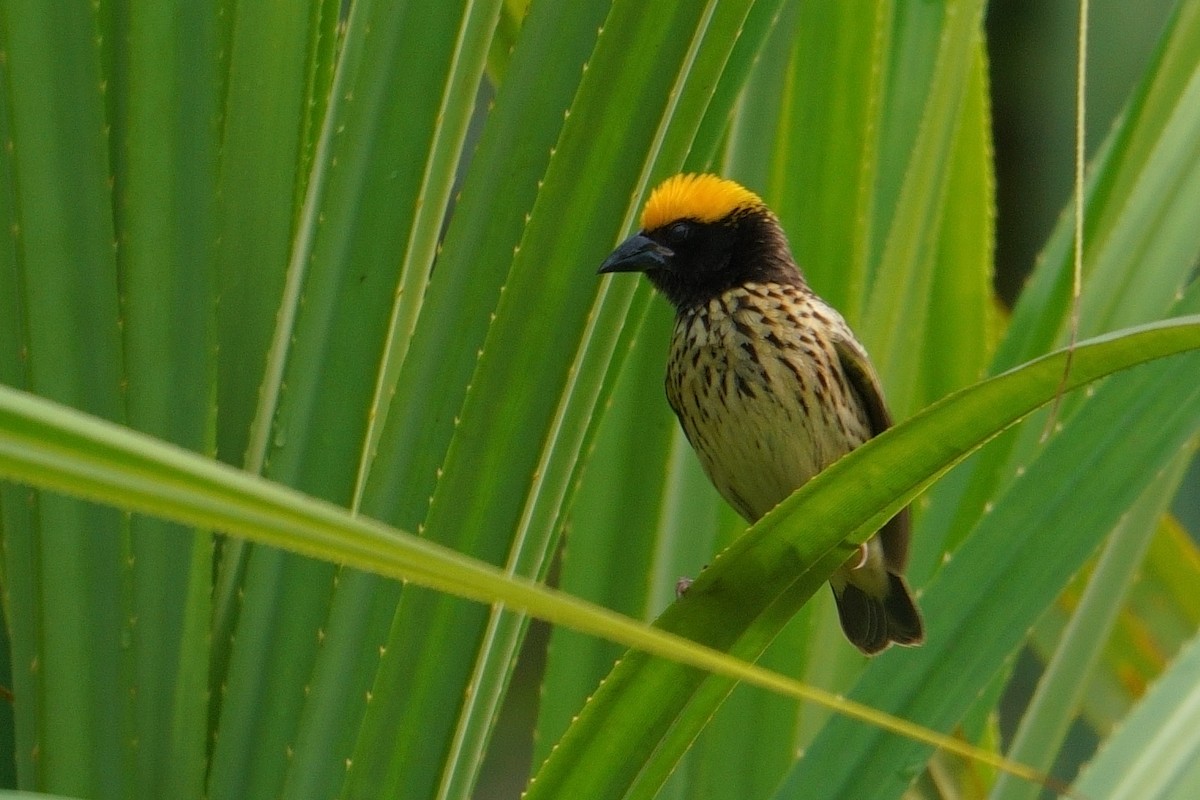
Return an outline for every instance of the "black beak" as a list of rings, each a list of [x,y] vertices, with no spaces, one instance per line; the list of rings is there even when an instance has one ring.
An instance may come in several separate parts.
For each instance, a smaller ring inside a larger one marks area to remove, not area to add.
[[[604,262],[598,270],[598,274],[621,272],[644,272],[648,270],[668,268],[670,259],[674,256],[673,251],[642,234],[635,234],[623,242]]]

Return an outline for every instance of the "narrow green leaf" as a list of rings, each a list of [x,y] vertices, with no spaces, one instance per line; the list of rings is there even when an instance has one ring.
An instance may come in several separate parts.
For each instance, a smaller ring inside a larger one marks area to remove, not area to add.
[[[681,797],[708,800],[767,797],[792,763],[803,736],[801,722],[813,706],[754,685],[738,685],[715,713],[666,785],[667,789],[678,787]],[[799,669],[820,660],[813,643],[821,624],[833,611],[824,594],[819,594],[784,626],[757,664],[780,674],[794,676]],[[823,688],[831,684],[828,680],[814,685]]]
[[[879,260],[873,267],[859,333],[880,373],[893,414],[901,419],[934,399],[921,394],[925,370],[938,371],[945,348],[926,350],[924,343],[960,334],[942,319],[959,315],[979,327],[988,305],[987,284],[990,273],[991,200],[987,140],[988,119],[983,113],[983,62],[979,56],[983,2],[973,1],[943,5],[944,18],[917,25],[930,11],[913,14],[908,26],[918,28],[918,36],[937,37],[936,55],[917,130],[894,207],[890,215],[884,188],[876,190],[873,222],[887,225],[874,234],[885,236]],[[941,271],[958,272],[973,289],[950,302],[932,289]],[[905,63],[890,76],[897,99],[889,98],[890,118],[906,111],[894,108],[915,85],[898,83],[909,67]],[[967,195],[949,197],[953,167],[967,173],[953,186],[973,190]],[[942,225],[963,225],[966,239],[942,233]],[[902,15],[896,40],[903,44],[909,31]],[[912,49],[906,47],[889,53],[895,60]],[[951,258],[939,264],[937,256],[944,252]],[[893,125],[882,132],[895,138]],[[887,157],[887,140],[880,150]]]
[[[262,386],[268,348],[280,308],[292,238],[299,223],[316,141],[329,100],[340,0],[324,0],[318,3],[231,3],[225,18],[226,68],[221,75],[225,87],[218,180],[218,242],[216,250],[218,295],[217,455],[227,463],[246,464],[250,428]],[[212,640],[214,685],[225,683],[247,554],[241,541],[223,542],[215,585]]]
[[[405,361],[361,505],[366,513],[416,528],[426,515],[436,473],[454,429],[454,421],[513,255],[550,155],[608,4],[593,2],[571,4],[539,3],[521,27],[520,38],[460,192]],[[374,725],[386,726],[382,733],[361,738],[363,750],[352,755],[351,785],[378,762],[397,761],[405,771],[404,752],[396,746],[390,728],[398,722],[385,712]],[[463,660],[475,658],[477,642],[457,633],[442,641],[432,668],[442,659]],[[386,708],[396,693],[409,694],[409,685],[397,683],[386,671],[373,686],[373,709]],[[471,734],[458,730],[459,752],[478,749],[480,732],[486,735],[491,719]],[[438,717],[448,728],[454,721],[443,709],[461,700],[465,685],[447,685],[452,699],[440,702]],[[445,772],[470,786],[474,767]],[[392,597],[393,609],[400,587],[384,586],[377,593]],[[380,629],[380,652],[388,651],[389,626]],[[427,775],[434,775],[438,765],[425,758],[418,762]],[[426,729],[425,744],[449,748],[449,738],[437,742]],[[402,642],[391,649],[392,661],[410,645]],[[497,675],[503,684],[510,665],[504,664]],[[495,697],[492,688],[471,690]]]
[[[1197,148],[1200,137],[1200,105],[1195,98],[1200,89],[1200,7],[1192,3],[1179,4],[1164,31],[1152,63],[1091,166],[1085,202],[1084,310],[1081,314],[1082,335],[1158,317],[1188,277],[1200,237],[1184,210],[1195,206],[1185,200],[1196,192]],[[1039,260],[1038,266],[1014,311],[1010,332],[997,355],[995,369],[1006,368],[1064,341],[1069,313],[1073,209],[1067,205]]]
[[[751,661],[848,556],[855,542],[863,541],[922,488],[1000,429],[1054,396],[1061,376],[1061,355],[1038,360],[1017,371],[961,391],[864,445],[817,476],[740,538],[697,579],[682,602],[669,607],[655,625]],[[587,785],[591,797],[651,795],[732,687],[732,682],[635,652],[625,656],[590,701],[530,786],[529,797],[557,797]],[[1136,359],[1134,336],[1102,340],[1077,350],[1070,385],[1077,386],[1095,370],[1108,370],[1098,358],[1112,344]],[[897,651],[873,661],[867,675],[887,662],[904,668],[938,650],[932,641],[916,651]],[[864,680],[860,684],[893,687],[904,683]],[[824,485],[836,482],[843,492],[822,492]],[[1178,323],[1164,323],[1145,330],[1172,330]],[[825,777],[811,780],[814,787],[830,785]],[[866,497],[885,497],[886,503],[870,503]],[[925,605],[932,625],[936,610]],[[979,423],[989,419],[985,435]]]
[[[764,70],[761,62],[770,39],[779,39],[781,21],[789,16],[797,4],[783,0],[756,0],[746,15],[741,31],[718,78],[709,109],[697,130],[682,170],[686,172],[703,172],[717,169],[734,178],[744,177],[727,166],[728,148],[725,144],[732,126],[740,125],[746,115],[745,111],[739,108],[745,102],[741,99],[753,91]],[[746,185],[762,185],[746,181]]]
[[[455,206],[422,309],[422,317],[407,352],[364,495],[363,508],[374,516],[414,530],[423,522],[436,484],[436,475],[454,431],[456,419],[505,280],[569,106],[610,2],[594,0],[576,4],[538,3],[530,10],[504,86],[500,89]]]
[[[1117,616],[1156,529],[1156,522],[1169,505],[1193,456],[1192,448],[1180,452],[1128,511],[1105,542],[1086,588],[1022,718],[1008,750],[1008,757],[1049,774],[1072,722],[1078,713]],[[1001,775],[990,796],[995,800],[1036,800],[1040,787],[1011,780],[1011,776]]]
[[[556,144],[481,353],[425,520],[427,536],[520,574],[535,576],[548,565],[559,513],[600,392],[608,390],[607,368],[631,308],[649,296],[632,281],[616,285],[595,280],[591,269],[549,268],[545,265],[598,264],[633,211],[630,186],[640,194],[655,162],[677,169],[708,106],[713,87],[739,31],[748,3],[694,5],[648,14],[642,4],[620,2],[611,9]],[[395,758],[382,765],[356,755],[348,786],[350,796],[374,796],[399,789],[426,794],[445,758],[471,753],[494,713],[476,703],[494,704],[519,640],[519,624],[489,620],[478,609],[421,592],[404,592],[369,715],[364,740],[390,740]],[[452,633],[459,646],[480,646],[493,663],[472,668],[478,653],[447,652],[443,643]],[[476,731],[456,734],[444,709],[463,702],[463,686],[470,686],[458,723]],[[644,107],[649,112],[624,116],[614,125],[611,108]],[[455,770],[447,766],[444,776],[457,797]],[[603,118],[607,121],[608,137],[594,135]],[[589,220],[587,225],[563,226],[562,219]]]
[[[352,505],[377,405],[398,292],[410,301],[419,299],[430,264],[415,263],[428,237],[429,217],[412,214],[426,199],[440,220],[442,190],[424,194],[432,184],[444,187],[454,172],[464,108],[446,114],[445,102],[469,84],[472,98],[482,69],[457,68],[483,57],[460,37],[479,33],[469,14],[477,14],[488,32],[495,4],[427,2],[397,4],[365,0],[352,5],[301,215],[292,243],[287,279],[246,461],[251,468],[339,504]],[[365,640],[326,636],[331,612],[344,619],[345,609],[335,609],[336,569],[261,547],[249,552],[210,772],[210,793],[214,798],[275,796],[292,784],[321,795],[337,793],[366,703],[367,690],[378,662],[380,631],[363,632]],[[322,660],[343,663],[351,657],[357,667],[337,681]],[[371,609],[372,593],[355,594],[366,618],[381,619],[380,609]],[[314,734],[304,727],[317,718],[325,724]],[[327,681],[316,686],[314,672]]]
[[[427,142],[417,137],[415,144],[426,147],[411,192],[412,217],[404,237],[403,257],[399,264],[400,278],[397,284],[374,396],[368,415],[370,421],[356,479],[353,507],[359,507],[367,477],[396,386],[397,376],[406,356],[429,283],[431,267],[440,242],[460,159],[483,73],[484,57],[501,11],[501,0],[488,0],[466,4],[453,39],[448,43],[449,57],[443,73],[430,76],[441,80],[440,84],[430,79],[428,92],[438,104],[432,110],[433,127]]]
[[[720,501],[702,473],[662,395],[662,343],[669,334],[674,321],[665,303],[654,303],[626,364],[597,434],[595,452],[590,458],[564,534],[559,587],[574,595],[638,619],[649,620],[672,599],[676,578],[696,573],[712,551]],[[533,764],[540,765],[593,690],[622,652],[618,646],[561,627],[551,631],[545,678],[541,690]],[[670,476],[660,483],[649,479],[657,474]]]
[[[389,65],[368,64],[365,69],[407,73],[407,96],[384,118],[389,126],[403,120],[393,142],[381,142],[382,168],[391,167],[390,182],[400,182],[381,191],[367,184],[363,200],[384,214],[393,214],[393,205],[413,209],[403,226],[390,225],[402,234],[394,243],[376,230],[361,234],[398,249],[383,260],[383,269],[399,269],[378,363],[362,374],[375,374],[375,384],[365,415],[368,424],[361,442],[355,442],[359,457],[349,506],[359,509],[381,431],[422,305],[455,178],[483,73],[485,53],[500,10],[500,0],[455,5],[431,3],[398,20],[403,35]],[[308,699],[297,729],[284,795],[303,797],[337,796],[353,764],[360,766],[370,757],[389,757],[394,751],[392,741],[380,740],[359,751],[361,722],[371,703],[371,687],[386,649],[400,587],[374,577],[343,571],[337,578],[312,677],[305,687]],[[425,72],[398,66],[418,56],[431,61]],[[429,58],[430,37],[436,35],[441,63]],[[382,18],[367,22],[361,33],[371,39]],[[351,255],[351,263],[364,261],[361,256]]]
[[[1082,333],[1088,335],[1133,322],[1160,318],[1189,281],[1200,250],[1200,230],[1189,213],[1200,201],[1196,196],[1200,182],[1200,94],[1200,6],[1181,3],[1165,31],[1155,60],[1093,162],[1085,198],[1085,238]],[[1001,487],[1001,482],[1036,447],[1040,429],[1031,425],[1022,437],[1004,436],[933,491],[909,571],[917,580],[935,570],[943,553],[954,549]],[[1073,224],[1069,205],[1044,249],[1038,267],[1020,299],[991,367],[995,373],[1066,341],[1066,322],[1069,316]]]
[[[1120,376],[1098,388],[995,503],[941,572],[924,589],[920,598],[928,623],[928,641],[912,653],[897,653],[872,661],[850,697],[938,730],[951,730],[1020,644],[1027,631],[1143,491],[1200,430],[1200,385],[1178,378],[1200,367],[1193,354]],[[817,797],[806,786],[818,768],[825,788],[854,797],[899,797],[930,751],[833,719],[780,790],[788,796]],[[839,753],[835,767],[825,757],[830,751]],[[1200,292],[1194,292],[1190,307],[1200,304]]]
[[[0,660],[0,683],[11,691],[16,683],[12,636],[30,632],[30,626],[10,619],[14,598],[33,598],[33,573],[29,549],[34,522],[32,510],[25,498],[32,497],[32,490],[0,483],[0,541],[4,548],[4,557],[0,558],[0,585],[4,593],[6,613],[3,622],[3,654]],[[0,233],[0,266],[0,308],[17,310],[21,307],[20,255],[17,218],[14,153],[6,144],[12,141],[12,124],[7,103],[0,103],[0,145],[0,181]],[[20,356],[27,342],[22,315],[11,313],[0,315],[0,385],[26,386],[26,365]],[[30,705],[18,710],[14,705],[0,710],[0,785],[17,786],[18,760],[22,762],[22,771],[29,775],[31,752],[17,750],[16,717],[23,712],[29,721]],[[9,80],[6,59],[0,59],[0,84],[7,98]]]
[[[869,221],[875,206],[879,139],[884,131],[883,104],[887,62],[893,38],[894,4],[891,0],[826,1],[796,4],[790,27],[779,30],[790,50],[781,93],[786,102],[771,134],[775,151],[762,160],[762,168],[770,170],[764,194],[788,231],[798,260],[817,292],[857,324],[868,283]],[[768,105],[776,104],[778,95],[773,92],[759,100]],[[907,159],[897,162],[894,169],[900,170]],[[754,117],[760,112],[745,110]]]
[[[545,438],[529,494],[507,558],[507,567],[518,574],[544,576],[557,546],[562,517],[571,503],[595,435],[599,413],[612,390],[617,371],[613,368],[637,335],[650,292],[646,285],[637,285],[627,313],[621,294],[601,295],[589,317],[589,328],[568,370],[567,383]],[[781,0],[754,3],[750,11],[740,4],[710,5],[711,17],[702,21],[703,39],[697,39],[687,56],[690,60],[667,100],[675,105],[662,133],[659,159],[671,165],[695,156],[695,139],[724,128],[734,100]],[[464,796],[462,787],[472,786],[475,770],[470,759],[478,759],[494,719],[524,631],[523,619],[492,611],[456,737],[455,749],[468,764],[466,770],[448,761],[446,772],[450,789],[443,796]],[[659,387],[662,380],[654,378],[649,385]]]
[[[119,166],[115,176],[116,210],[127,418],[131,426],[200,452],[213,452],[216,286],[214,269],[218,116],[215,9],[205,4],[152,2],[132,4],[113,27],[120,41],[110,91],[120,112],[113,122],[114,149]],[[137,515],[129,521],[130,533],[124,564],[130,588],[122,634],[130,643],[131,668],[114,690],[129,699],[129,728],[123,735],[132,753],[132,796],[202,797],[207,764],[204,756],[208,737],[208,630],[212,552],[211,536]]]
[[[284,3],[234,3],[231,10],[229,50],[223,110],[222,146],[219,170],[219,239],[216,250],[220,283],[220,356],[218,390],[218,454],[229,463],[242,465],[268,347],[280,302],[292,236],[300,214],[308,173],[305,155],[312,147],[314,115],[318,122],[328,100],[331,60],[324,50],[334,38],[338,2],[288,2]]]
[[[996,341],[995,298],[993,292],[993,259],[995,243],[995,180],[991,139],[992,125],[986,52],[981,40],[973,50],[958,130],[952,148],[935,249],[924,267],[932,273],[920,353],[901,353],[901,369],[916,370],[915,391],[917,408],[984,377]]]
[[[1173,517],[1167,516],[1159,519],[1147,556],[1140,565],[1126,605],[1118,618],[1116,628],[1106,645],[1101,668],[1094,673],[1086,692],[1082,712],[1087,724],[1101,736],[1109,735],[1151,684],[1167,667],[1179,650],[1200,626],[1200,599],[1192,589],[1200,583],[1200,553],[1195,542]],[[1048,660],[1066,623],[1066,613],[1076,593],[1067,596],[1068,602],[1055,604],[1032,631],[1031,644],[1039,655]],[[1188,491],[1186,479],[1182,491]]]
[[[185,524],[242,533],[263,544],[278,545],[475,599],[504,603],[548,619],[699,665],[764,682],[767,676],[723,659],[711,651],[681,645],[678,637],[651,636],[642,626],[424,541],[406,536],[337,507],[41,399],[0,386],[0,474],[47,488],[119,504],[131,510],[163,515]],[[743,536],[696,582],[685,603],[673,605],[662,621],[700,639],[719,639],[727,646],[737,635],[716,618],[742,615],[743,600],[752,607],[763,602],[758,586],[786,585],[787,596],[766,616],[789,619],[794,602],[812,593],[844,556],[843,532],[853,541],[863,539],[900,504],[1006,421],[1049,399],[1056,390],[1064,356],[1060,353],[958,394],[853,452],[806,486],[760,523],[754,536]],[[1077,381],[1200,345],[1200,318],[1192,317],[1082,344],[1075,355]],[[594,731],[597,709],[633,695],[616,691],[624,681],[614,675],[592,701],[540,775],[561,778],[564,760],[579,745],[581,725]],[[677,673],[649,702],[634,704],[639,715],[656,716],[677,692]],[[553,791],[549,780],[538,780],[534,792]],[[683,668],[683,682],[694,682],[691,668]],[[780,542],[775,530],[789,533],[794,540]],[[748,638],[765,645],[761,629]],[[623,664],[646,660],[633,654]]]
[[[532,4],[531,0],[504,0],[487,56],[487,77],[494,87],[505,83],[517,43]]]
[[[1169,798],[1180,800],[1193,796],[1200,788],[1200,775],[1195,767],[1200,761],[1200,639],[1193,639],[1176,661],[1082,773],[1074,787],[1081,795],[1098,800],[1157,800]]]

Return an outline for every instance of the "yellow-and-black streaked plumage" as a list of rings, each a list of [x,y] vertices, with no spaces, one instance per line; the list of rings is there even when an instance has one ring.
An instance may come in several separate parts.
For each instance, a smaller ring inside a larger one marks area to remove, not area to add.
[[[877,377],[867,355],[839,313],[812,292],[796,264],[778,220],[758,196],[734,182],[711,175],[686,175],[672,176],[653,191],[642,214],[642,230],[621,244],[602,265],[600,273],[642,271],[677,310],[665,380],[667,397],[708,476],[723,497],[752,524],[826,466],[891,425]],[[902,576],[907,556],[909,521],[907,508],[896,516],[830,579],[846,638],[867,654],[877,653],[893,642],[910,646],[923,641],[922,620]]]

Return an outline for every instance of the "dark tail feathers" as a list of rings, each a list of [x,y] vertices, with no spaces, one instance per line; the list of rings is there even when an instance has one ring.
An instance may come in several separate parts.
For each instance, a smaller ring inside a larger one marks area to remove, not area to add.
[[[847,638],[866,655],[873,655],[887,648],[891,642],[903,645],[918,645],[924,640],[923,623],[919,612],[906,584],[901,576],[888,572],[889,584],[887,595],[880,597],[872,596],[848,581],[840,595],[835,591],[835,598],[842,628]]]

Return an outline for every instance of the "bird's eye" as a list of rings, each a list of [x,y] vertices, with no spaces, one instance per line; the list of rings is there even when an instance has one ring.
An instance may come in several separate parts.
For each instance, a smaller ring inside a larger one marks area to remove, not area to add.
[[[673,242],[681,242],[689,238],[693,232],[694,225],[687,221],[678,221],[669,225],[665,232],[667,239]]]

